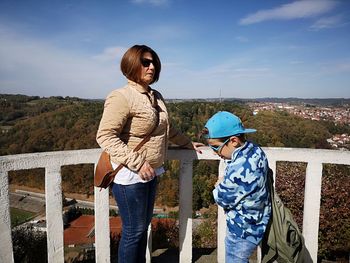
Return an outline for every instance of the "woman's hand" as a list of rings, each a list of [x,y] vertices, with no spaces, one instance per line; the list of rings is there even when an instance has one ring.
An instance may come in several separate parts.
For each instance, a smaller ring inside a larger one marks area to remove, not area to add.
[[[149,161],[145,161],[138,172],[138,174],[143,180],[148,181],[152,180],[156,175],[155,171],[148,162]]]

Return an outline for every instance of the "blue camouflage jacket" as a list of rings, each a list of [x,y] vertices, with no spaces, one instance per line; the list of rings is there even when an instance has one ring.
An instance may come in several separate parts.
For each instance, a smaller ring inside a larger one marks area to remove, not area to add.
[[[227,164],[223,181],[214,188],[213,195],[217,204],[224,208],[227,216],[227,225],[230,232],[239,237],[250,241],[256,244],[260,242],[263,236],[271,214],[271,205],[270,201],[267,181],[268,163],[267,157],[260,147],[251,142],[247,141],[244,145],[236,149],[232,154],[231,160],[226,161]]]

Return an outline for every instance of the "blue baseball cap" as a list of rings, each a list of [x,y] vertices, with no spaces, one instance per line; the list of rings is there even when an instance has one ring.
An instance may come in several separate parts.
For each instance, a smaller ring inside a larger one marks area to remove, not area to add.
[[[257,131],[254,129],[245,129],[239,117],[229,112],[225,111],[219,111],[210,118],[205,125],[206,126],[204,127],[208,129],[208,133],[203,136],[208,139],[215,138],[222,138],[240,134],[245,133],[252,133]]]

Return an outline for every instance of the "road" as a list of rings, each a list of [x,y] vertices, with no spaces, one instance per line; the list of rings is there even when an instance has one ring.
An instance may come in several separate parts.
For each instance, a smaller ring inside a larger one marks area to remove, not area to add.
[[[13,207],[37,213],[45,211],[45,194],[34,192],[23,190],[16,189],[15,192],[10,192],[10,206]],[[85,208],[94,209],[94,202],[80,199],[75,199],[75,206],[80,206],[78,207]],[[154,208],[154,213],[159,214],[157,213],[162,213],[163,210],[160,208]],[[110,209],[114,209],[118,213],[118,206],[110,204]],[[67,202],[72,202],[73,198],[66,198]]]
[[[42,207],[45,207],[45,194],[33,192],[22,190],[15,190],[15,192],[11,192],[10,195],[10,203],[11,207],[15,207],[21,209],[34,212],[39,212]],[[94,202],[85,200],[75,199],[75,206],[78,206],[82,208],[87,208],[94,209]],[[110,205],[110,208],[115,210],[118,211],[118,207],[115,205]],[[73,198],[66,198],[67,202],[72,202]]]

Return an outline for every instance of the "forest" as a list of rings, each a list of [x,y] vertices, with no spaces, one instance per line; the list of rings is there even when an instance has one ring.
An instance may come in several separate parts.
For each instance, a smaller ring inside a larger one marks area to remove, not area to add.
[[[1,94],[0,99],[0,155],[53,151],[98,148],[95,137],[103,109],[104,100],[88,100],[72,97],[56,97],[42,98],[37,96],[11,95]],[[185,133],[194,140],[201,141],[198,136],[208,118],[218,111],[223,110],[234,113],[240,117],[246,127],[258,129],[256,133],[250,134],[248,138],[265,147],[283,147],[327,149],[329,146],[326,140],[336,133],[350,133],[350,126],[335,125],[331,122],[306,120],[283,111],[271,112],[266,110],[255,115],[244,101],[236,100],[213,101],[209,102],[203,100],[197,101],[168,101],[167,106],[171,120],[175,127]],[[341,257],[346,256],[350,248],[350,209],[348,205],[350,182],[350,169],[346,166],[326,165],[323,174],[320,224],[319,253],[323,258]],[[280,162],[277,166],[278,179],[276,183],[276,189],[285,203],[292,211],[300,227],[302,227],[303,197],[303,188],[306,165],[298,163],[286,163]],[[211,208],[214,204],[211,192],[217,178],[218,161],[196,161],[194,165],[193,184],[193,207],[194,213],[203,208]],[[62,186],[64,192],[93,195],[93,165],[62,166]],[[160,206],[173,207],[178,206],[178,187],[179,161],[169,161],[165,164],[166,172],[160,179],[156,203]],[[9,177],[10,183],[44,189],[43,169],[11,172]],[[215,246],[210,239],[203,241],[208,246]],[[213,231],[211,225],[202,231]]]
[[[14,95],[0,95],[0,127],[1,131],[0,144],[0,155],[49,151],[97,148],[98,146],[95,140],[95,136],[103,108],[103,100],[87,100],[71,97],[57,97],[41,98],[36,96]],[[232,112],[239,116],[246,127],[254,127],[258,131],[249,137],[259,145],[268,147],[329,148],[326,139],[336,132],[350,132],[350,126],[338,126],[330,122],[320,122],[303,119],[282,111],[274,112],[261,112],[257,115],[252,115],[252,110],[241,100],[217,102],[191,101],[166,103],[173,124],[180,130],[188,135],[194,140],[198,140],[197,136],[202,129],[207,119],[220,109]]]

